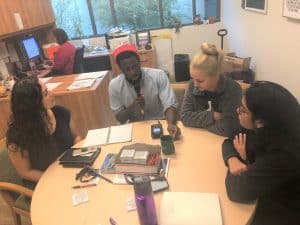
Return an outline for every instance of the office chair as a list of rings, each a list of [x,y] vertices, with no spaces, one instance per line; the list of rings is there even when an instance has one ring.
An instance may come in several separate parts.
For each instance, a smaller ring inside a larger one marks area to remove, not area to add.
[[[75,53],[74,60],[73,72],[74,74],[79,73],[83,73],[84,71],[83,60],[84,50],[84,46],[77,48]]]
[[[3,138],[0,142],[0,193],[7,204],[11,212],[14,221],[14,225],[21,225],[21,216],[24,216],[30,218],[30,206],[31,198],[34,191],[23,186],[22,180],[17,173],[14,167],[11,163],[8,157],[7,150],[5,146],[5,141]]]

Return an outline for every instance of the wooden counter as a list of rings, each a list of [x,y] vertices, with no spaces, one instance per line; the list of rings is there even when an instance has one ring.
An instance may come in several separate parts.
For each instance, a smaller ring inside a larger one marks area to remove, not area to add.
[[[55,88],[52,92],[55,98],[56,104],[61,105],[67,107],[71,111],[72,117],[74,120],[79,133],[83,137],[85,137],[88,130],[91,129],[100,128],[109,126],[115,122],[114,117],[110,110],[109,103],[108,90],[108,86],[110,79],[110,71],[102,78],[98,78],[95,82],[92,87],[88,88],[81,89],[69,91],[67,88],[75,79],[79,74],[73,75],[59,76],[51,78],[47,83],[62,82],[62,84]],[[9,117],[10,107],[10,96],[0,99],[0,109],[1,113],[0,122],[0,139],[4,137],[7,129],[7,125]]]

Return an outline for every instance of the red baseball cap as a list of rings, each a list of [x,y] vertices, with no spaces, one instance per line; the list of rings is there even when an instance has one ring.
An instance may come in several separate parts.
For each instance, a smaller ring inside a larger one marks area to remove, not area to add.
[[[119,46],[112,52],[114,53],[112,53],[115,60],[116,60],[117,56],[121,53],[126,52],[132,52],[137,54],[138,56],[138,51],[135,45],[131,44],[124,44]]]

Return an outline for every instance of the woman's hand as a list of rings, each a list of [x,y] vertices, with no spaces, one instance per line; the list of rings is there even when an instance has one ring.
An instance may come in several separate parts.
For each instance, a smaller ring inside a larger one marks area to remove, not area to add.
[[[247,171],[247,165],[242,162],[236,157],[233,157],[229,158],[227,162],[228,164],[229,170],[231,174],[237,176],[235,175],[239,175],[244,172]]]
[[[242,159],[245,160],[247,159],[246,150],[246,134],[238,133],[240,134],[236,135],[233,141],[233,143],[234,147],[239,154]]]

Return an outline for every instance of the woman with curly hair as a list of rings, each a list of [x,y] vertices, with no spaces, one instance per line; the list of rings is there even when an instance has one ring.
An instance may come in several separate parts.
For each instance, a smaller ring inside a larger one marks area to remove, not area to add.
[[[36,183],[40,178],[43,173],[52,162],[54,162],[59,155],[81,139],[76,133],[71,117],[70,111],[61,106],[55,105],[54,99],[51,92],[49,92],[44,84],[39,82],[37,78],[29,77],[18,81],[13,88],[11,98],[11,116],[9,126],[7,133],[7,144],[9,156],[12,163],[21,177],[25,180]]]
[[[229,167],[225,183],[228,196],[231,200],[244,203],[250,202],[254,200],[258,200],[256,211],[253,218],[252,225],[264,225],[268,224],[277,225],[296,225],[300,224],[300,117],[300,109],[298,101],[290,92],[280,85],[270,82],[266,82],[260,81],[253,84],[246,92],[237,111],[239,115],[240,124],[245,129],[233,138],[225,140],[222,147],[225,164]]]

